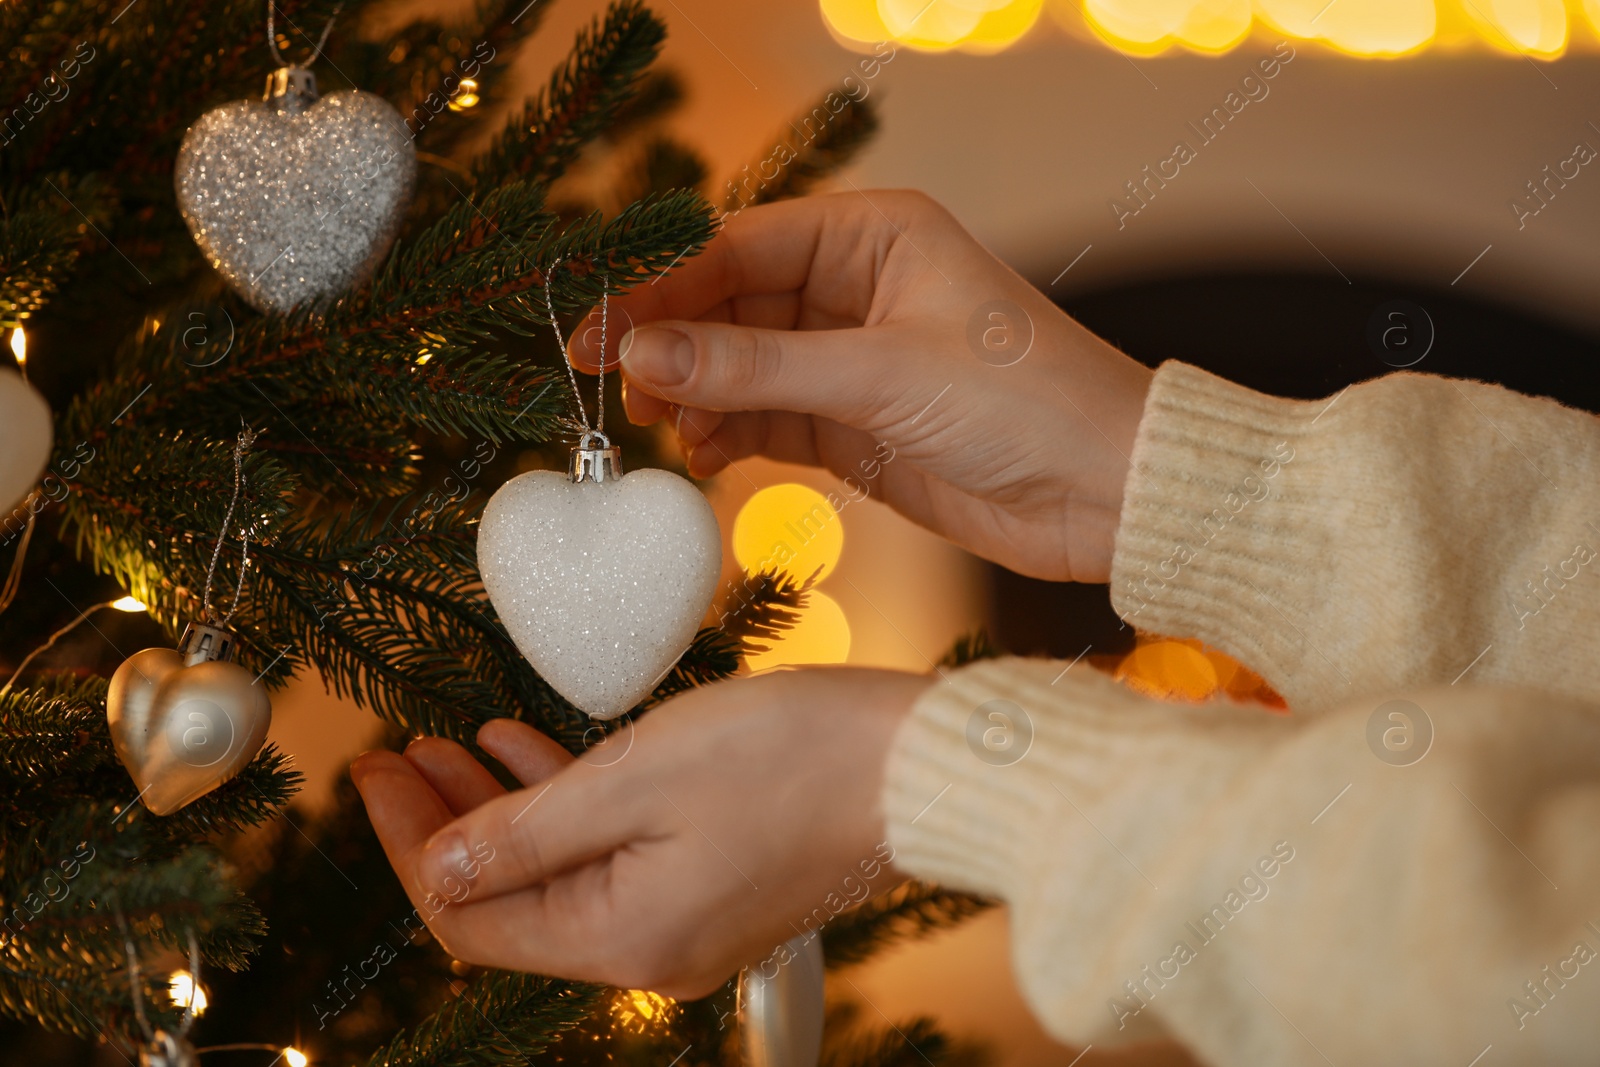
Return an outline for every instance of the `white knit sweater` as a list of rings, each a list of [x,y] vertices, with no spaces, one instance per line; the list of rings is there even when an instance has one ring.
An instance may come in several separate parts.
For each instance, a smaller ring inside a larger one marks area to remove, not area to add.
[[[1035,1014],[1064,1042],[1101,1044],[1166,1034],[1212,1065],[1397,1064],[1492,1065],[1597,1062],[1600,1052],[1600,418],[1481,383],[1398,373],[1311,403],[1266,397],[1177,362],[1158,371],[1135,445],[1111,580],[1116,609],[1142,630],[1201,639],[1255,668],[1288,699],[1292,717],[1224,703],[1188,706],[1150,701],[1081,665],[1011,658],[969,666],[928,688],[895,740],[884,798],[898,863],[920,876],[1006,900],[1011,910],[1014,967]],[[1017,762],[977,758],[998,708],[1032,744]]]

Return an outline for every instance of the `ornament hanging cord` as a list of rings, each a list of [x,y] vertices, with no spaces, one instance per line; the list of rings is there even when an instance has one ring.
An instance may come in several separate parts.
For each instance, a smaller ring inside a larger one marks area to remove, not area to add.
[[[603,288],[600,302],[601,310],[600,340],[597,382],[597,413],[595,425],[591,428],[579,391],[579,384],[553,304],[550,289],[550,281],[562,261],[558,260],[546,271],[543,295],[551,325],[556,335],[571,387],[573,407],[577,417],[574,427],[581,433],[580,447],[587,447],[591,438],[596,437],[608,448],[610,443],[603,430],[604,418],[605,377],[608,330],[609,291]]]
[[[248,547],[251,528],[241,524],[241,561],[234,595],[228,614],[218,620],[211,606],[211,592],[221,551],[246,481],[243,471],[243,459],[259,434],[246,426],[239,434],[233,452],[234,480],[232,496],[221,526],[209,566],[202,599],[202,618],[208,623],[226,627],[237,610],[248,567]]]
[[[275,14],[276,0],[268,0],[266,30],[269,51],[275,63],[281,67],[294,65],[283,57],[277,45],[275,23]],[[343,0],[334,7],[321,34],[312,50],[313,56],[320,56],[333,28],[334,24],[344,5]]]

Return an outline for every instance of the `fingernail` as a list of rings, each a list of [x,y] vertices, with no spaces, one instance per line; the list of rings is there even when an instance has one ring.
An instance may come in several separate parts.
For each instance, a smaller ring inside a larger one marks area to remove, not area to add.
[[[468,851],[464,837],[458,832],[446,830],[436,835],[427,842],[418,861],[418,881],[425,888],[451,896],[455,896],[455,890],[462,886],[466,873],[470,869]]]
[[[694,352],[692,343],[686,335],[674,330],[658,328],[643,327],[628,331],[620,348],[622,365],[631,376],[658,386],[669,387],[683,384],[691,375],[694,365]]]

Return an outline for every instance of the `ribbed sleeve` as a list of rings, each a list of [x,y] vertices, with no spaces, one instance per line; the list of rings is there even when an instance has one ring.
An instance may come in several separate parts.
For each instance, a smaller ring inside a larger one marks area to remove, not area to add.
[[[1270,680],[1296,710],[1310,712],[1394,686],[1457,680],[1537,685],[1574,696],[1593,692],[1593,675],[1581,658],[1553,652],[1592,643],[1600,586],[1595,557],[1600,540],[1600,420],[1557,403],[1474,382],[1403,373],[1365,382],[1327,399],[1303,403],[1265,396],[1175,361],[1156,374],[1134,449],[1112,570],[1112,604],[1140,630],[1199,638],[1239,658]]]
[[[919,876],[1001,898],[1010,906],[1014,968],[1032,1009],[1055,1036],[1079,1046],[1166,1032],[1215,1065],[1578,1063],[1593,1057],[1600,994],[1600,694],[1593,665],[1600,656],[1600,421],[1551,402],[1476,383],[1405,374],[1374,380],[1315,403],[1271,399],[1178,363],[1157,373],[1135,447],[1113,568],[1113,603],[1140,629],[1203,639],[1257,668],[1289,699],[1292,717],[1222,703],[1188,706],[1147,701],[1081,664],[1005,659],[946,672],[923,693],[893,741],[883,799],[898,864]],[[1427,742],[1397,755],[1386,740],[1396,726]]]
[[[1423,758],[1403,767],[1377,758],[1369,740],[1370,699],[1298,719],[1226,704],[1182,706],[1148,701],[1082,666],[1055,681],[1063,664],[1002,659],[966,668],[927,688],[895,738],[884,799],[897,864],[923,878],[1001,898],[1009,905],[1013,967],[1032,1011],[1060,1041],[1101,1046],[1162,1035],[1179,1039],[1203,1062],[1228,1067],[1362,1063],[1462,1067],[1491,1044],[1506,1063],[1588,1063],[1600,1015],[1600,806],[1600,706],[1527,690],[1444,686],[1387,695],[1425,713],[1433,735]],[[973,713],[985,729],[1031,722],[1032,742],[1014,763],[999,765],[975,753]]]

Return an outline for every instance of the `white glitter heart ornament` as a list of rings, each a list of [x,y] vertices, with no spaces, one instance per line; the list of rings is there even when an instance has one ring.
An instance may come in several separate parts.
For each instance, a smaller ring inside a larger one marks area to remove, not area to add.
[[[280,68],[269,80],[266,102],[234,101],[207,112],[187,131],[176,160],[175,181],[178,204],[191,233],[208,260],[246,301],[261,311],[284,313],[298,306],[316,306],[368,277],[394,241],[414,183],[417,163],[409,129],[394,108],[378,96],[359,91],[340,91],[318,99],[312,74],[299,68]]]
[[[45,399],[16,372],[0,368],[0,509],[7,508],[25,498],[34,487],[50,459],[53,437],[51,412]],[[0,516],[0,530],[8,542],[28,519],[27,510],[19,508],[9,517]],[[35,498],[35,512],[45,504],[44,498]]]
[[[620,464],[580,457],[615,456],[617,449],[574,452],[574,475],[536,470],[508,480],[488,502],[479,527],[478,562],[485,589],[516,645],[540,675],[572,703],[595,719],[612,719],[644,700],[690,644],[711,601],[721,567],[721,543],[716,519],[705,497],[688,481],[667,471],[646,468],[620,476]]]

